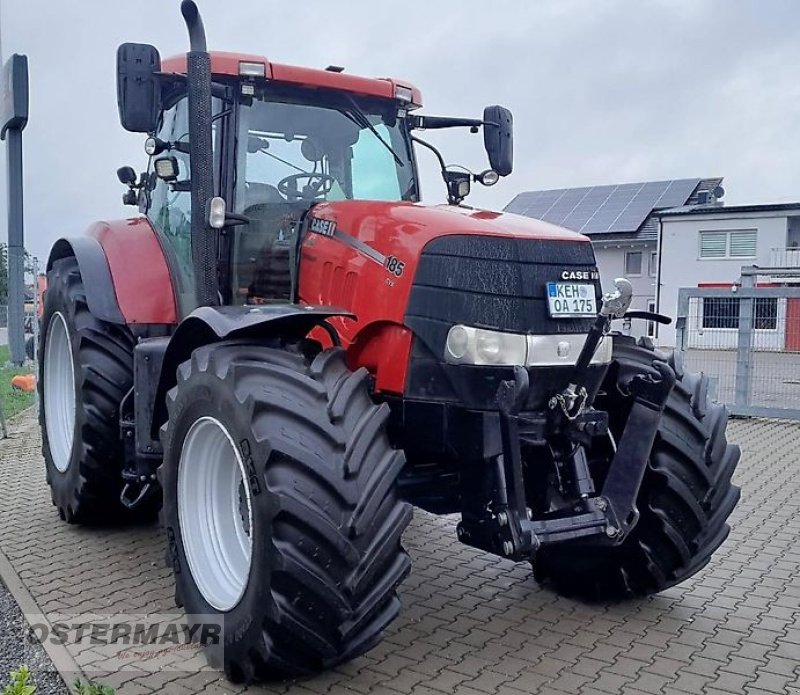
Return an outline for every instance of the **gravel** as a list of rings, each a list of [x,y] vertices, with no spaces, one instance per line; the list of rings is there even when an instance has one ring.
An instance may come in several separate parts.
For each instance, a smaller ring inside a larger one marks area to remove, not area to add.
[[[9,672],[16,669],[21,665],[27,665],[31,672],[33,680],[37,686],[36,695],[69,695],[69,691],[42,646],[37,643],[32,643],[22,638],[27,626],[23,615],[16,602],[4,585],[0,581],[0,691],[9,679]]]

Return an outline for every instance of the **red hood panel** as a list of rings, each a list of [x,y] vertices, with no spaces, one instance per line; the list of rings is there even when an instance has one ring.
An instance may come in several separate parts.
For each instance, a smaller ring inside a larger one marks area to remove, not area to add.
[[[338,228],[387,253],[391,248],[396,252],[398,243],[406,252],[419,253],[431,239],[450,234],[467,234],[522,237],[545,239],[561,239],[565,241],[589,241],[588,237],[549,223],[509,213],[503,213],[446,205],[428,206],[418,203],[396,203],[365,201],[339,201],[319,204],[312,209],[312,216],[333,220]]]
[[[510,214],[448,206],[425,206],[420,204],[361,201],[340,201],[318,204],[310,212],[312,230],[304,239],[301,254],[299,292],[300,300],[309,304],[330,305],[347,309],[357,316],[357,320],[333,319],[353,366],[367,366],[376,376],[378,389],[398,393],[402,392],[411,333],[403,326],[411,288],[424,247],[432,240],[446,235],[474,235],[555,240],[567,243],[590,243],[587,237],[545,222]],[[334,222],[315,224],[314,218]],[[396,355],[392,350],[402,343],[402,349]],[[374,362],[365,359],[367,354],[374,355]]]

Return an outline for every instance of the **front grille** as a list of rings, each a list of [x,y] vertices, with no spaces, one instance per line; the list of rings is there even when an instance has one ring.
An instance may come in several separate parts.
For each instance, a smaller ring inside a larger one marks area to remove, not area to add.
[[[451,235],[432,240],[423,250],[413,284],[405,321],[415,335],[406,391],[407,395],[428,399],[454,400],[475,407],[492,404],[499,377],[510,378],[510,370],[444,364],[444,345],[451,325],[460,324],[511,332],[543,335],[587,333],[594,319],[551,319],[547,310],[546,283],[560,280],[563,270],[597,270],[591,243],[586,242],[460,235]],[[544,374],[537,378],[531,403],[569,375],[569,367],[549,368],[552,385],[543,383]],[[594,281],[596,296],[601,294],[599,281]]]
[[[407,311],[407,319],[412,329],[421,322],[444,322],[449,326],[455,323],[520,333],[547,334],[588,332],[592,319],[553,319],[548,316],[545,284],[559,279],[563,270],[584,270],[597,269],[591,243],[534,239],[455,235],[438,238],[428,244],[421,255]],[[596,282],[596,293],[600,297],[600,285]]]

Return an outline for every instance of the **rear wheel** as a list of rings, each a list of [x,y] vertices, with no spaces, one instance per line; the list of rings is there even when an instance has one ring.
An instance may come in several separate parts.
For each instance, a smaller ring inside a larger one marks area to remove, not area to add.
[[[191,616],[222,615],[225,629],[224,668],[230,679],[246,681],[272,675],[292,675],[319,670],[360,655],[375,644],[400,607],[395,590],[409,569],[409,560],[401,545],[401,536],[411,517],[410,507],[398,498],[394,483],[404,463],[404,455],[390,447],[385,431],[388,407],[374,405],[368,393],[365,371],[349,372],[341,350],[328,350],[308,358],[299,351],[242,343],[225,343],[200,348],[179,368],[177,386],[168,394],[169,420],[162,433],[166,456],[160,474],[164,495],[162,518],[169,541],[169,556],[175,573],[176,599]]]
[[[76,258],[68,257],[55,262],[49,274],[42,322],[38,387],[41,401],[40,416],[47,481],[51,488],[52,499],[62,519],[72,523],[117,521],[125,512],[119,501],[123,455],[119,434],[119,404],[132,385],[133,338],[127,328],[98,320],[89,311],[82,279]]]
[[[678,379],[664,410],[637,501],[640,517],[637,524],[622,544],[614,547],[575,542],[543,547],[536,557],[535,574],[538,581],[552,584],[558,591],[592,600],[605,600],[647,595],[661,591],[686,579],[702,569],[730,532],[727,521],[739,498],[739,489],[730,482],[740,456],[739,447],[728,444],[726,437],[727,412],[724,406],[712,401],[708,392],[708,380],[700,374],[685,374],[675,355],[658,353],[641,341],[622,336],[614,336],[613,362],[595,407],[609,411],[612,434],[620,438],[632,404],[631,397],[621,392],[617,385],[637,373],[647,372],[658,375],[651,365],[654,359],[668,361],[675,370]]]

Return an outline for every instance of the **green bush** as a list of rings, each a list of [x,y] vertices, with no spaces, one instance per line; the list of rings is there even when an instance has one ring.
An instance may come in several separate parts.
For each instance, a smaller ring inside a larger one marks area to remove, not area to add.
[[[31,672],[27,666],[22,665],[15,671],[11,671],[9,676],[11,680],[3,686],[3,689],[0,695],[35,695],[37,688],[35,683],[31,682]],[[76,679],[73,685],[73,690],[76,695],[116,695],[116,691],[113,687],[90,681],[83,681]]]
[[[116,693],[115,689],[110,686],[99,684],[93,681],[83,682],[78,679],[73,685],[75,695],[115,695]]]
[[[36,685],[31,682],[31,673],[27,666],[22,665],[15,671],[10,671],[11,682],[6,684],[3,688],[2,695],[33,695],[36,691]]]
[[[11,379],[15,376],[21,374],[30,374],[34,368],[30,365],[23,367],[15,367],[9,364],[10,357],[8,345],[0,345],[0,403],[7,418],[11,417],[34,404],[34,394],[16,390],[11,385]]]

